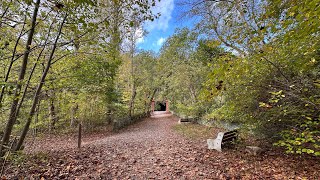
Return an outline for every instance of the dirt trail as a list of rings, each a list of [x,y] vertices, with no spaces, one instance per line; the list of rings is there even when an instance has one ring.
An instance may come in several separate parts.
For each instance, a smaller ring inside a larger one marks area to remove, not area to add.
[[[104,139],[100,139],[96,141],[86,143],[86,145],[90,145],[95,144],[99,145],[102,144],[108,145],[119,146],[127,144],[140,144],[142,143],[148,145],[152,145],[156,146],[160,143],[171,141],[172,136],[177,135],[173,132],[171,127],[178,122],[178,118],[170,114],[166,114],[161,112],[155,112],[155,115],[142,121],[127,128],[118,133],[108,137]]]
[[[100,167],[107,170],[101,177],[110,178],[116,177],[120,179],[126,178],[133,179],[137,178],[141,179],[158,178],[156,179],[170,178],[193,177],[196,175],[202,177],[206,174],[199,172],[197,175],[197,173],[201,167],[206,168],[200,163],[195,161],[196,157],[194,157],[195,150],[187,140],[173,132],[172,128],[178,121],[177,117],[159,112],[156,112],[154,116],[136,124],[121,132],[112,136],[92,142],[86,144],[86,146],[91,146],[102,147],[107,155],[104,159],[105,163]]]

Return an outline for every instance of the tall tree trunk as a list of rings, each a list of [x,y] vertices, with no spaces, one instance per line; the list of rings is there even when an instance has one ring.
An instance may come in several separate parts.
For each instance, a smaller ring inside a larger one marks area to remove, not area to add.
[[[131,70],[132,86],[132,90],[131,88],[132,93],[131,98],[129,104],[129,117],[131,118],[133,116],[134,112],[134,105],[136,94],[136,85],[135,80],[134,63],[134,58],[136,39],[135,35],[136,29],[136,27],[135,26],[133,31],[131,31]]]
[[[51,66],[51,61],[52,63],[53,56],[57,47],[57,44],[61,34],[63,26],[66,20],[67,16],[67,13],[64,17],[62,22],[59,28],[58,33],[56,38],[51,52],[45,69],[42,75],[41,79],[34,96],[32,106],[29,112],[28,118],[18,142],[18,143],[14,150],[16,151],[20,149],[29,130],[30,125],[33,117],[35,113],[36,106],[38,102],[40,93],[41,93],[41,90],[45,82],[45,80]]]
[[[13,127],[16,120],[16,111],[19,100],[19,98],[23,80],[25,75],[30,51],[34,33],[35,32],[35,28],[38,12],[38,11],[40,4],[40,0],[36,0],[35,7],[32,18],[31,27],[28,37],[22,62],[22,63],[18,80],[10,111],[10,113],[6,127],[2,141],[2,145],[0,147],[0,157],[2,157],[3,156],[5,152],[3,151],[5,146],[8,144]]]

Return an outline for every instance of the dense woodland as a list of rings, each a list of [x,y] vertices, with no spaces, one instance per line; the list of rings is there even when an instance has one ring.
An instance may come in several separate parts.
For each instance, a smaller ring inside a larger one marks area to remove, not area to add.
[[[36,136],[41,134],[71,132],[76,130],[79,123],[88,131],[102,127],[128,123],[136,119],[150,114],[150,104],[152,99],[170,101],[171,110],[182,116],[201,117],[203,123],[224,121],[241,124],[243,134],[252,135],[276,146],[281,146],[286,153],[320,155],[320,8],[320,0],[248,0],[244,1],[202,0],[182,0],[178,3],[187,10],[181,15],[184,20],[194,19],[197,23],[193,29],[184,28],[178,29],[163,45],[159,53],[137,49],[137,39],[144,22],[153,20],[161,15],[151,11],[158,1],[154,0],[133,1],[129,0],[2,0],[0,6],[0,127],[1,141],[0,152],[3,157],[8,150],[17,151],[21,149],[27,136]]]

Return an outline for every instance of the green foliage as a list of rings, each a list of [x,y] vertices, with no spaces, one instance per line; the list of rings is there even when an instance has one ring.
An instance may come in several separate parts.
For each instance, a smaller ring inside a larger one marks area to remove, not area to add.
[[[158,78],[160,80],[159,89],[158,99],[167,99],[171,101],[171,109],[178,113],[184,114],[186,116],[199,116],[207,111],[203,106],[203,102],[199,99],[201,90],[203,85],[202,83],[206,80],[206,76],[209,70],[209,68],[203,58],[204,57],[215,56],[210,52],[217,52],[221,50],[213,50],[217,47],[210,48],[209,46],[203,47],[205,40],[197,41],[200,39],[198,34],[186,28],[182,29],[178,29],[172,37],[168,38],[161,49],[161,54],[160,54],[156,70],[161,74]],[[208,54],[206,50],[210,51]],[[169,69],[166,67],[172,67]],[[209,104],[205,105],[209,107]]]
[[[16,152],[7,154],[6,160],[14,165],[21,166],[28,158],[28,156],[22,152],[20,151]]]
[[[208,14],[202,17],[196,29],[205,37],[212,37],[212,39],[199,41],[198,52],[195,59],[208,66],[210,71],[206,71],[206,78],[202,83],[199,99],[202,108],[206,110],[204,118],[214,121],[221,121],[239,122],[251,132],[255,133],[259,136],[264,136],[276,145],[283,146],[291,153],[303,153],[319,155],[319,134],[320,94],[318,81],[320,77],[319,47],[319,1],[315,0],[299,1],[280,1],[265,0],[261,1],[226,1],[199,3],[195,1],[189,2],[193,5],[190,14],[195,15]],[[233,53],[224,53],[221,47],[231,51]],[[205,69],[203,66],[198,68]]]
[[[122,60],[120,55],[122,52],[120,47],[129,34],[127,30],[139,18],[139,25],[147,20],[152,20],[158,16],[151,11],[151,7],[155,6],[155,0],[131,1],[103,1],[83,0],[41,1],[36,20],[36,25],[34,35],[32,39],[30,54],[28,58],[25,71],[21,67],[21,60],[26,50],[26,40],[29,33],[35,3],[29,0],[19,1],[4,0],[0,6],[1,17],[0,28],[0,54],[0,86],[1,90],[0,109],[0,132],[2,132],[10,121],[9,115],[11,111],[12,104],[18,100],[19,111],[17,111],[17,120],[11,124],[15,123],[13,133],[20,134],[26,123],[26,119],[32,117],[31,129],[34,134],[51,131],[74,129],[78,123],[83,123],[85,129],[93,129],[99,126],[110,125],[113,120],[128,115],[123,111],[127,108],[122,99],[125,95],[115,82]],[[40,92],[37,91],[41,77],[46,77]],[[58,29],[62,30],[57,43],[53,46],[58,33]],[[22,71],[24,75],[21,81],[17,81]],[[52,54],[52,47],[56,48]],[[21,85],[21,89],[15,88]],[[48,73],[43,76],[44,72]]]
[[[300,126],[298,126],[289,130],[282,131],[281,136],[282,136],[282,140],[278,141],[275,145],[285,147],[287,153],[294,153],[303,154],[301,153],[313,154],[317,156],[320,156],[320,133],[319,129],[320,125],[319,119],[313,119],[309,117],[305,117],[305,118],[300,124]]]

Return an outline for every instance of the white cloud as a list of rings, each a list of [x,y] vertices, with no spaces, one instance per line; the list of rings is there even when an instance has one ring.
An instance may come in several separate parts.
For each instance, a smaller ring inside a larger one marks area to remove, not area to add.
[[[136,43],[139,44],[143,43],[144,41],[144,37],[139,37],[141,38],[138,38]]]
[[[138,29],[137,29],[135,33],[136,43],[139,44],[144,42],[144,35],[143,37],[144,31],[142,27]]]
[[[152,8],[152,12],[157,13],[161,13],[161,14],[160,18],[156,19],[153,21],[149,21],[145,24],[145,28],[149,31],[151,31],[155,29],[160,30],[164,30],[164,31],[168,28],[169,22],[172,17],[172,13],[174,8],[174,0],[161,0],[161,1],[157,3],[155,7]]]
[[[162,46],[162,45],[165,41],[167,39],[160,37],[162,38],[158,39],[157,44],[158,46]]]
[[[127,36],[123,39],[122,46],[122,50],[125,51],[130,51],[130,49],[132,45],[132,40],[134,40],[136,46],[145,42],[144,34],[145,32],[143,28],[142,27],[138,27],[136,28],[128,29],[128,33],[126,34]],[[133,39],[130,37],[133,36]]]

